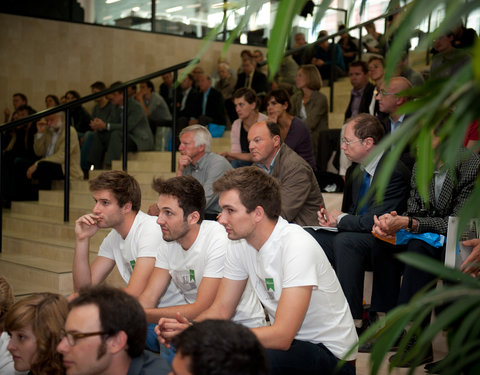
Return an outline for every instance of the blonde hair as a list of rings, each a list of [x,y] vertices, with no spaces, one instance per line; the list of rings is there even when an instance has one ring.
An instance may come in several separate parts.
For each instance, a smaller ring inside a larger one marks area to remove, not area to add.
[[[9,283],[4,277],[0,275],[0,332],[4,331],[3,330],[3,325],[4,317],[10,308],[14,303],[14,298],[13,291]]]
[[[320,74],[318,70],[315,65],[311,64],[306,64],[308,65],[304,65],[300,66],[299,70],[303,70],[302,71],[305,75],[307,82],[307,86],[310,90],[317,91],[321,89],[322,87],[322,79]]]
[[[6,332],[16,331],[28,326],[31,326],[33,333],[36,337],[37,353],[35,362],[31,364],[31,370],[33,374],[47,374],[52,375],[65,374],[65,370],[62,364],[61,354],[56,351],[56,347],[60,340],[60,331],[63,327],[68,313],[68,302],[63,296],[51,293],[38,293],[24,298],[15,303],[6,314],[4,324]]]

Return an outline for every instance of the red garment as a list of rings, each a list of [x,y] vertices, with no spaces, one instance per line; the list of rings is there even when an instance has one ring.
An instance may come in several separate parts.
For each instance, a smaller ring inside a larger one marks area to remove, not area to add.
[[[467,145],[470,140],[479,140],[479,135],[478,128],[479,120],[475,120],[477,121],[472,122],[469,127],[466,134],[464,141],[464,146],[468,146]]]

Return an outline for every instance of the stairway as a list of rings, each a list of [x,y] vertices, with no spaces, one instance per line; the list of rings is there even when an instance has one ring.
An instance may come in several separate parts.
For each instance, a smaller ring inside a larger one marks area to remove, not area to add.
[[[12,202],[11,210],[3,210],[3,226],[2,253],[0,253],[0,274],[6,277],[14,289],[14,293],[17,298],[37,292],[49,291],[67,295],[73,292],[72,267],[75,243],[74,224],[76,219],[82,215],[92,211],[93,201],[88,185],[88,181],[72,181],[70,196],[70,223],[63,223],[63,181],[55,181],[51,191],[40,191],[38,202]],[[175,175],[170,170],[171,154],[167,152],[140,152],[129,154],[128,171],[140,182],[142,193],[142,210],[147,211],[149,206],[157,201],[157,193],[150,187],[154,177],[168,178]],[[110,230],[102,229],[92,238],[90,248],[90,261],[96,257],[100,244]],[[228,131],[222,138],[213,138],[212,151],[219,152],[229,150],[230,144]],[[117,270],[106,280],[111,284],[118,286],[125,285]],[[122,168],[121,161],[114,161],[112,167],[117,170]],[[89,177],[93,178],[103,171],[92,171]]]

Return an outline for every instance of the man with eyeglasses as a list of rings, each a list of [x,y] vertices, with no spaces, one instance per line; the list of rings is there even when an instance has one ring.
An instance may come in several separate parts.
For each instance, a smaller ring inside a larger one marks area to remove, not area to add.
[[[388,114],[388,117],[383,120],[383,124],[385,129],[385,133],[388,134],[394,133],[402,124],[407,119],[406,115],[398,112],[399,108],[411,99],[407,96],[399,94],[403,91],[412,88],[412,85],[409,80],[403,77],[392,77],[386,86],[385,82],[381,87],[379,92],[376,97],[376,98],[379,103],[379,107],[380,111]],[[402,153],[401,159],[409,168],[411,170],[415,161],[409,146],[408,145]]]
[[[57,346],[57,351],[63,355],[63,361],[67,375],[90,375],[97,374],[134,375],[138,374],[147,375],[159,375],[168,374],[169,367],[165,358],[156,356],[144,350],[144,346],[146,334],[146,319],[145,314],[141,306],[135,298],[120,290],[106,286],[97,286],[90,288],[83,289],[79,294],[69,305],[70,311],[67,317],[61,341]]]
[[[386,154],[379,152],[372,160],[368,159],[374,152],[378,144],[384,136],[384,130],[380,121],[370,114],[360,114],[347,122],[341,147],[348,159],[354,163],[346,172],[346,184],[341,211],[336,209],[328,210],[322,207],[318,213],[318,224],[323,227],[332,228],[337,228],[338,232],[329,231],[321,229],[315,230],[307,229],[322,247],[336,272],[350,307],[355,324],[360,334],[363,330],[363,309],[364,271],[371,269],[371,250],[375,243],[375,239],[371,233],[375,215],[381,215],[401,208],[405,208],[409,190],[410,173],[407,167],[400,161],[396,165],[381,201],[377,202],[375,195],[376,187],[375,183],[381,170]],[[371,306],[372,311],[384,312],[381,306]],[[377,293],[374,287],[372,294]]]

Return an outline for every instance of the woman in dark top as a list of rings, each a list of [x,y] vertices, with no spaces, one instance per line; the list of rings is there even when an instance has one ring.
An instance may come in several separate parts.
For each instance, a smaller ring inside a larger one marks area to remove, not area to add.
[[[266,96],[265,101],[267,109],[268,119],[279,124],[282,140],[300,156],[307,161],[314,171],[316,171],[316,166],[310,133],[305,122],[298,118],[293,116],[289,112],[291,105],[289,95],[284,89],[276,89],[278,90],[273,90]]]

